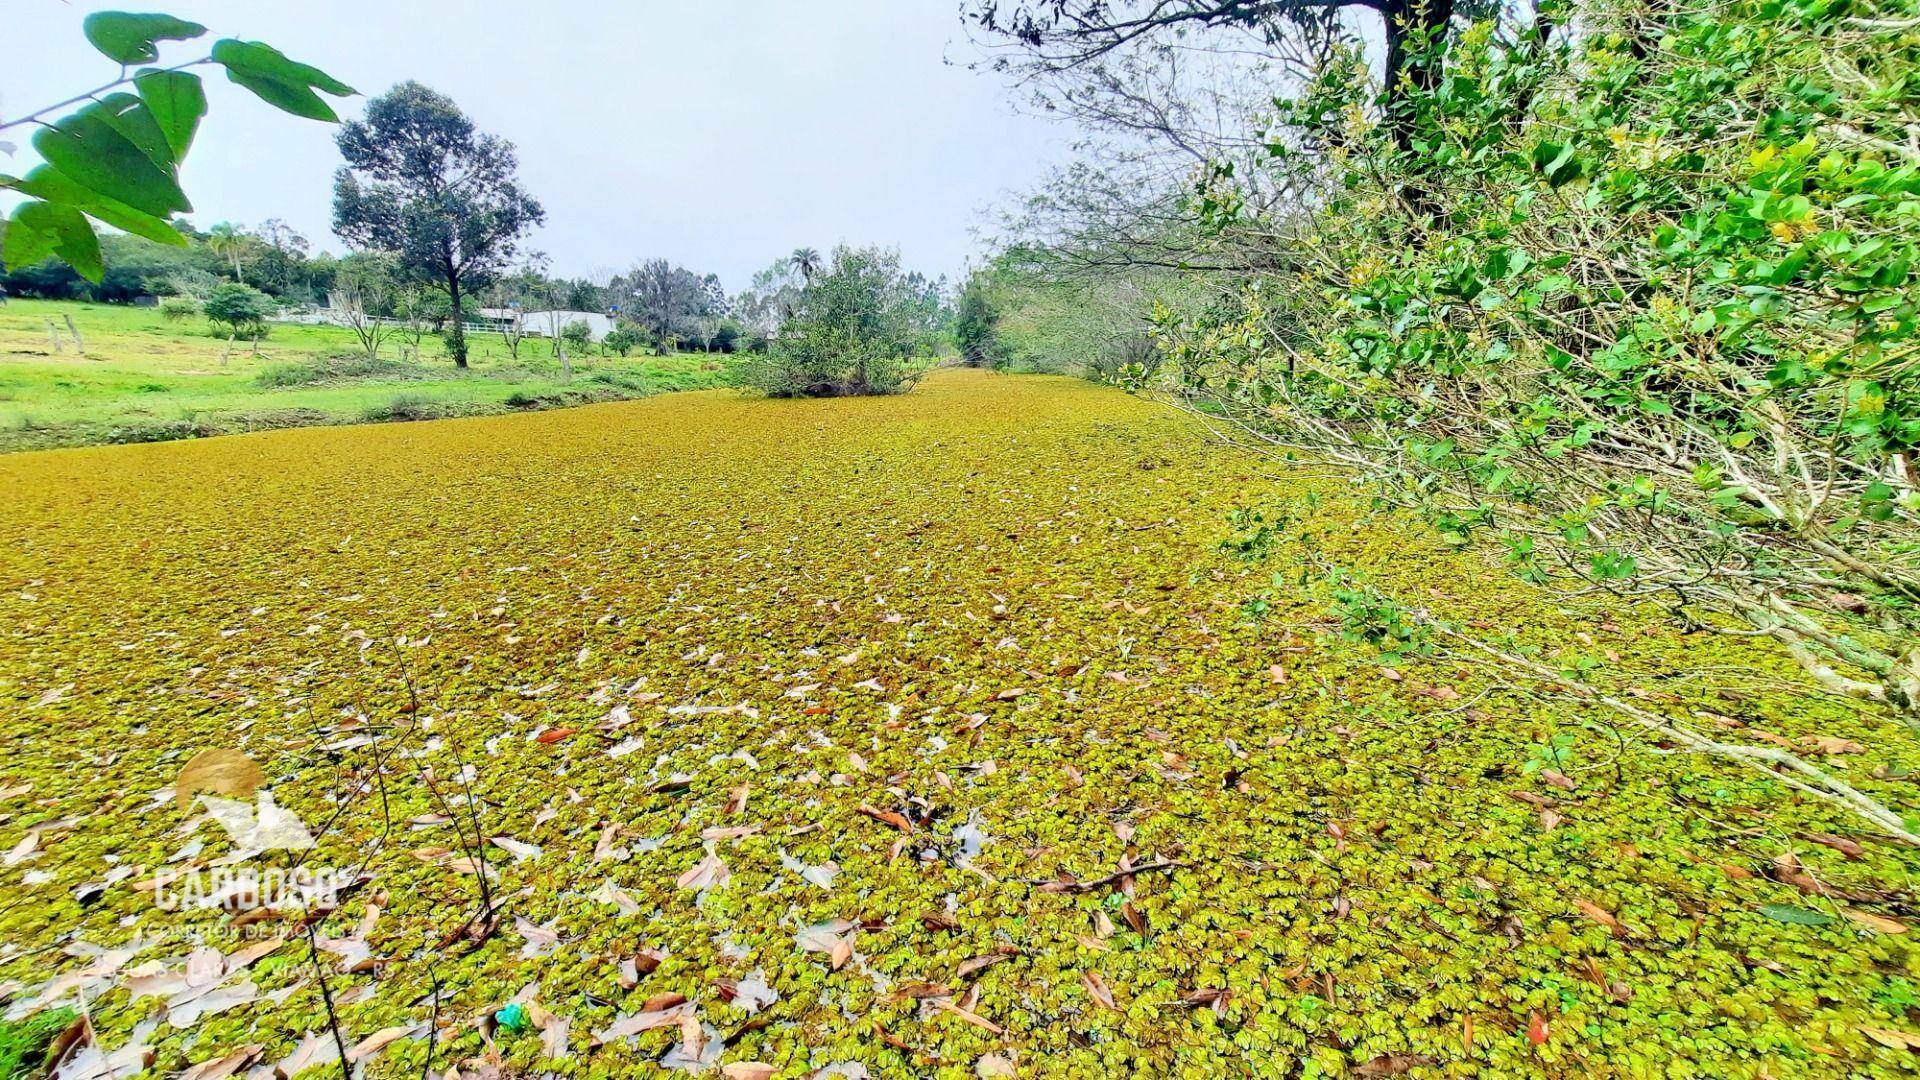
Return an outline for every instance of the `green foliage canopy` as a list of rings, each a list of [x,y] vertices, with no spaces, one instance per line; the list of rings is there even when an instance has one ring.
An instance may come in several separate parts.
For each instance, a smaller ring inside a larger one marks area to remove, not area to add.
[[[207,107],[200,77],[185,69],[210,64],[224,68],[230,79],[281,110],[332,123],[338,118],[317,92],[346,97],[354,90],[316,68],[293,61],[266,44],[226,39],[216,42],[208,56],[168,68],[144,67],[127,76],[126,66],[158,63],[160,42],[202,37],[206,27],[167,15],[100,12],[89,16],[82,27],[89,41],[105,56],[122,65],[122,77],[75,99],[17,118],[0,120],[0,130],[40,123],[30,142],[44,162],[21,177],[0,174],[0,184],[30,197],[13,211],[0,242],[0,264],[16,270],[54,256],[91,282],[101,283],[106,271],[93,220],[165,244],[184,246],[187,241],[169,219],[192,209],[177,174]],[[76,103],[80,108],[53,121],[42,121],[42,116]]]

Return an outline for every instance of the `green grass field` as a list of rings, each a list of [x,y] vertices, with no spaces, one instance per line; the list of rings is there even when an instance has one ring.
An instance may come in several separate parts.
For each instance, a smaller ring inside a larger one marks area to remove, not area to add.
[[[477,414],[637,397],[661,391],[713,387],[730,381],[726,358],[706,355],[574,357],[572,380],[565,380],[549,340],[528,338],[515,361],[498,335],[473,336],[469,371],[455,369],[441,341],[429,335],[422,340],[417,363],[398,363],[402,341],[397,335],[377,366],[359,364],[359,343],[346,328],[275,323],[256,356],[245,342],[235,344],[223,363],[226,341],[199,318],[169,323],[155,308],[14,299],[0,308],[0,451],[118,442],[141,442],[292,426]],[[84,340],[85,354],[77,352],[65,326],[70,315]],[[48,322],[58,328],[62,346],[57,352]]]

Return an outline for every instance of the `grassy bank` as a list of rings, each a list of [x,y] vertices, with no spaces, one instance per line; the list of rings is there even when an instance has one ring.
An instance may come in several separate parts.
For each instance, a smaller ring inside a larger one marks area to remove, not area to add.
[[[457,371],[431,334],[420,341],[416,361],[399,362],[401,339],[386,347],[380,363],[365,362],[353,334],[345,328],[275,324],[256,354],[244,341],[231,348],[199,318],[170,323],[154,308],[13,299],[0,308],[0,451],[105,443],[143,442],[285,427],[497,413],[645,396],[657,392],[720,386],[730,381],[728,357],[696,355],[573,358],[573,377],[567,380],[548,340],[527,339],[514,359],[498,335],[475,335],[469,370]],[[66,327],[70,316],[86,348],[78,352]],[[49,321],[61,340],[57,350]]]

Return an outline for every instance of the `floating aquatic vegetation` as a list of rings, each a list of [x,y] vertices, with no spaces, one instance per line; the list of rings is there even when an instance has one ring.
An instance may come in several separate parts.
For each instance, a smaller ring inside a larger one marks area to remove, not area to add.
[[[1760,775],[1639,744],[1603,716],[1508,688],[1493,673],[1347,643],[1284,542],[1257,563],[1218,553],[1227,507],[1291,501],[1325,553],[1426,606],[1744,742],[1788,741],[1889,805],[1920,809],[1920,740],[1893,723],[1801,696],[1791,662],[1726,640],[1677,639],[1629,609],[1554,609],[1503,573],[1312,481],[1209,444],[1189,422],[1122,394],[1068,380],[948,373],[890,400],[771,402],[704,394],[538,415],[11,456],[0,467],[0,890],[0,975],[11,1016],[86,1000],[97,1034],[88,1059],[178,1072],[258,1046],[248,1069],[338,1067],[299,903],[275,913],[230,890],[219,903],[164,908],[161,897],[191,876],[298,861],[365,875],[317,925],[320,971],[368,1080],[478,1063],[532,1074],[627,1075],[666,1064],[756,1076],[1303,1074],[1893,1076],[1910,1069],[1920,1010],[1913,916],[1920,857]],[[316,846],[248,856],[172,788],[183,767],[209,747],[243,751]],[[190,986],[145,993],[217,941],[222,969],[182,1028],[147,1017]],[[523,1031],[483,1022],[532,981],[544,1006]],[[249,933],[286,943],[229,972]],[[493,921],[477,918],[482,879],[497,902]]]

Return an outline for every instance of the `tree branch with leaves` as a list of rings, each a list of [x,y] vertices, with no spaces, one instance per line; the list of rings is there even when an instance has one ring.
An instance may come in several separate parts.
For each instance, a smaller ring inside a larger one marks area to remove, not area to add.
[[[89,281],[99,283],[106,273],[94,221],[177,248],[187,246],[187,239],[172,223],[173,216],[193,210],[179,180],[179,170],[208,108],[202,81],[191,69],[204,66],[223,67],[229,79],[275,107],[298,116],[333,123],[339,119],[320,93],[344,97],[357,92],[319,69],[292,60],[266,43],[219,39],[206,56],[171,66],[158,66],[161,42],[188,41],[205,36],[205,26],[167,15],[100,12],[87,17],[82,31],[99,52],[120,65],[119,77],[89,91],[11,119],[0,120],[0,132],[34,127],[30,144],[44,162],[22,176],[0,174],[0,185],[28,196],[10,215],[0,247],[0,263],[11,269],[36,264],[51,256],[66,262]],[[75,105],[80,107],[51,121],[45,118]]]

